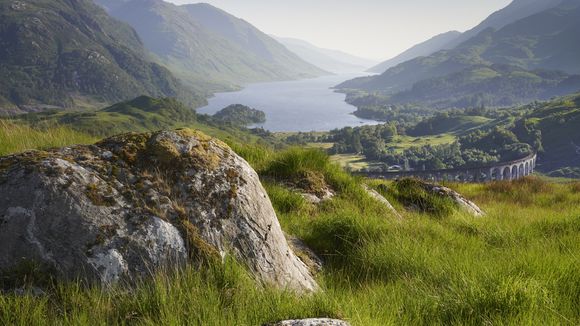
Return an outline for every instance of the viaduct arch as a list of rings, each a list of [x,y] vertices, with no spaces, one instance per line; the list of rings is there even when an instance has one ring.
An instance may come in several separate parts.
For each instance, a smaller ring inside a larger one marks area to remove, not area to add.
[[[507,162],[502,162],[491,165],[472,168],[464,168],[437,170],[415,171],[379,172],[354,172],[357,174],[376,179],[395,179],[407,177],[414,177],[425,180],[432,181],[481,182],[486,182],[504,180],[515,180],[529,175],[533,173],[536,166],[537,154],[535,153],[524,158]]]

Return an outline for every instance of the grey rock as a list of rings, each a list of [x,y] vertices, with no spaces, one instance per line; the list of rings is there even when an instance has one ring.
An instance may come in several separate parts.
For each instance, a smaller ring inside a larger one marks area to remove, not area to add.
[[[390,211],[391,211],[393,215],[399,219],[403,218],[401,214],[397,211],[387,199],[378,192],[375,190],[364,184],[364,188],[367,193],[370,196],[381,203],[382,204]]]
[[[321,272],[323,267],[323,262],[321,258],[309,247],[300,239],[294,236],[287,236],[286,237],[291,249],[308,268],[311,273],[315,274]]]
[[[313,319],[291,320],[282,321],[269,325],[274,326],[351,326],[348,322],[340,320],[335,319],[321,318],[311,318]]]
[[[106,151],[102,153],[102,157],[103,159],[108,160],[112,158],[113,157],[113,153],[109,151]]]
[[[38,297],[46,295],[45,291],[38,287],[20,287],[15,289],[14,289],[13,293],[17,296],[33,296]]]
[[[443,195],[447,196],[452,199],[462,209],[470,214],[475,217],[481,217],[485,215],[485,212],[481,209],[474,203],[466,198],[462,195],[449,188],[442,186],[433,186],[433,191]]]
[[[485,215],[485,212],[481,209],[474,203],[466,198],[462,195],[455,191],[447,187],[436,184],[424,182],[423,187],[428,191],[432,192],[441,196],[447,197],[451,199],[463,210],[475,217],[481,217]]]
[[[301,196],[308,202],[312,204],[319,204],[325,201],[331,200],[331,199],[335,197],[335,193],[333,192],[329,189],[322,189],[320,194],[305,193],[301,193]]]
[[[260,282],[299,292],[313,291],[319,288],[305,265],[291,250],[284,236],[269,199],[255,171],[226,145],[201,133],[185,129],[144,134],[129,134],[113,137],[92,146],[79,146],[46,152],[36,151],[0,158],[0,270],[11,270],[26,262],[37,263],[53,271],[61,279],[75,279],[79,277],[105,285],[148,276],[163,267],[177,267],[187,263],[193,253],[219,259],[231,254],[242,262]]]

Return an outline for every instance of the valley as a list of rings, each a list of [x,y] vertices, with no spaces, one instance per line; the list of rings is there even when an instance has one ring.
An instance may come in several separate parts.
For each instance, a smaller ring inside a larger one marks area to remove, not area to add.
[[[580,0],[419,1],[314,1],[160,0],[0,0],[0,325],[198,325],[203,326],[580,325]]]
[[[330,89],[338,82],[358,74],[345,74],[294,81],[252,84],[240,91],[223,93],[218,93],[208,100],[208,105],[198,109],[197,112],[204,114],[212,114],[231,104],[243,104],[264,111],[266,115],[266,122],[253,125],[272,132],[295,131],[327,131],[348,126],[358,126],[378,123],[372,120],[356,118],[352,113],[357,109],[344,101],[345,96]]]

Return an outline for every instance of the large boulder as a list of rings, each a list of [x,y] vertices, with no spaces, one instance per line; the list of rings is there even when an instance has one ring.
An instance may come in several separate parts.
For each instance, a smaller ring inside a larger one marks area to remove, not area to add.
[[[246,265],[259,281],[282,288],[303,292],[317,290],[317,285],[305,265],[289,248],[269,199],[255,171],[225,144],[195,131],[184,129],[141,134],[126,134],[110,138],[90,146],[77,146],[48,151],[34,151],[0,158],[0,270],[7,272],[31,263],[41,266],[62,279],[84,279],[106,285],[147,276],[161,268],[183,265],[200,257],[221,259],[229,253]]]

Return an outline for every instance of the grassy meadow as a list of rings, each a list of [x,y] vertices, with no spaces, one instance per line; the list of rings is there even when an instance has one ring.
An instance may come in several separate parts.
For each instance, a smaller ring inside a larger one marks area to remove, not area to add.
[[[319,150],[294,148],[277,151],[255,144],[241,144],[229,138],[228,144],[251,163],[261,176],[284,230],[304,240],[325,261],[323,271],[316,275],[323,292],[302,296],[257,285],[242,266],[229,259],[223,264],[210,263],[158,274],[134,288],[119,286],[109,291],[72,284],[48,284],[43,295],[18,295],[9,290],[0,295],[0,325],[107,325],[258,325],[283,319],[327,316],[344,319],[356,325],[579,325],[580,319],[580,182],[556,183],[534,177],[518,181],[486,184],[447,184],[475,202],[488,213],[485,217],[475,218],[455,209],[441,209],[442,215],[405,209],[391,183],[382,181],[358,179],[347,174]],[[46,133],[4,123],[0,132],[0,153],[4,154],[29,148],[58,146],[78,142],[92,142],[93,138],[63,129],[48,137],[40,137]],[[336,197],[319,205],[312,205],[288,185],[308,177],[327,185],[337,193]],[[367,183],[388,198],[405,218],[398,219],[386,208],[365,193],[362,183]]]
[[[34,149],[45,149],[70,145],[75,144],[90,144],[95,142],[99,139],[81,132],[76,131],[66,127],[32,128],[25,124],[18,124],[0,119],[0,156],[7,155],[13,153]]]

